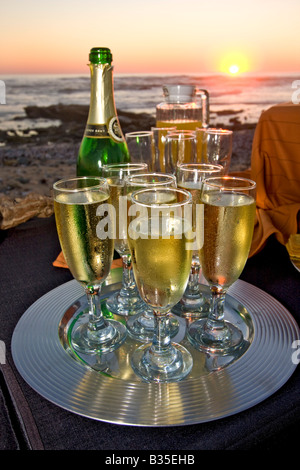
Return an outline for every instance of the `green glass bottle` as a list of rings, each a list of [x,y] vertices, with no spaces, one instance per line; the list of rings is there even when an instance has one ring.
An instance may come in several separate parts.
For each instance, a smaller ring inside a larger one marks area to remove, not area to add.
[[[89,56],[90,63],[91,83],[90,107],[86,126],[83,138],[80,147],[77,162],[77,176],[102,176],[102,166],[106,164],[129,162],[130,160],[128,149],[119,122],[116,110],[114,98],[112,56],[110,49],[101,47],[91,49]]]

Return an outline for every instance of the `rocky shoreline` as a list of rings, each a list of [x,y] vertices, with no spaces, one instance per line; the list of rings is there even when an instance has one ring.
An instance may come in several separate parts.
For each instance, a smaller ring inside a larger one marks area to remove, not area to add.
[[[54,181],[67,177],[75,176],[77,154],[84,130],[88,112],[88,106],[74,105],[55,105],[47,107],[41,107],[33,106],[25,108],[28,118],[33,119],[47,118],[60,121],[60,125],[37,129],[29,129],[25,131],[0,131],[0,196],[23,197],[32,192],[46,196],[50,195],[51,188]],[[236,113],[230,120],[232,125],[225,127],[233,129],[233,150],[230,171],[241,171],[247,169],[250,165],[252,142],[255,129],[255,124],[243,125],[239,123]],[[145,113],[136,114],[117,110],[123,133],[141,130],[147,130],[155,125],[155,118],[149,114]],[[215,127],[224,127],[221,122],[215,122]],[[217,118],[221,120],[222,111]],[[223,112],[229,114],[229,110]]]

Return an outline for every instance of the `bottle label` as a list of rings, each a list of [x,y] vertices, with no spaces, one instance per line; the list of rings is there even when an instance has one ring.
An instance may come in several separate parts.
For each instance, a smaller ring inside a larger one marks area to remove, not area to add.
[[[104,124],[87,124],[85,130],[85,136],[95,138],[105,138],[109,137],[118,142],[123,142],[123,137],[119,125],[117,118],[114,116],[109,122],[108,126]]]
[[[115,140],[118,142],[123,142],[123,138],[118,121],[116,116],[114,116],[110,121],[108,127],[108,131],[113,140]]]
[[[107,126],[103,124],[87,124],[85,130],[85,136],[88,137],[100,138],[103,137],[109,137]]]

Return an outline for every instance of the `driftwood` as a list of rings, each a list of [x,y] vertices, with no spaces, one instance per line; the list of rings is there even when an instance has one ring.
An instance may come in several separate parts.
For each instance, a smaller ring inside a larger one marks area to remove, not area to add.
[[[34,193],[29,193],[26,197],[13,199],[7,196],[0,196],[0,229],[3,230],[14,227],[34,217],[44,218],[52,215],[54,211],[52,198]]]

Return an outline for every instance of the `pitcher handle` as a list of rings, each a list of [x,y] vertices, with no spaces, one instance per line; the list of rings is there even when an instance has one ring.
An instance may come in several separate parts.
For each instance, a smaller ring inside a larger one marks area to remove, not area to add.
[[[209,127],[209,94],[207,90],[203,89],[196,89],[195,95],[200,97],[202,104],[202,127],[205,128]]]

